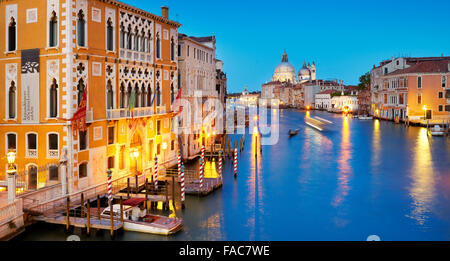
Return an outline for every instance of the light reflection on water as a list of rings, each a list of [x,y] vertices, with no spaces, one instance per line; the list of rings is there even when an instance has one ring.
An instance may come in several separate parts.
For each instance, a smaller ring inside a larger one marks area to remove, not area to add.
[[[246,149],[238,158],[238,177],[234,180],[232,160],[224,161],[223,188],[205,198],[187,196],[185,211],[175,210],[176,215],[182,217],[185,228],[178,234],[169,238],[136,233],[125,232],[116,240],[365,240],[368,235],[377,234],[384,240],[450,240],[450,164],[450,138],[428,138],[425,128],[409,127],[383,121],[363,121],[334,114],[312,111],[310,115],[325,118],[335,123],[322,133],[303,124],[306,113],[290,110],[276,111],[280,116],[279,124],[280,128],[278,145],[263,147],[263,153],[254,158],[255,146],[251,133],[246,134]],[[38,225],[27,229],[21,238],[25,240],[64,240],[66,236],[61,228]],[[106,232],[104,236],[82,237],[82,240],[110,240]],[[213,162],[206,166],[205,175],[215,175]],[[300,129],[299,134],[291,138],[287,137],[289,129]],[[240,140],[243,135],[235,135],[233,141]]]
[[[417,221],[417,224],[424,225],[429,213],[432,211],[433,199],[435,192],[435,183],[432,156],[430,150],[430,144],[428,134],[426,128],[421,128],[417,137],[415,153],[414,154],[414,164],[412,164],[412,183],[410,189],[410,195],[413,200],[411,212],[408,216]]]

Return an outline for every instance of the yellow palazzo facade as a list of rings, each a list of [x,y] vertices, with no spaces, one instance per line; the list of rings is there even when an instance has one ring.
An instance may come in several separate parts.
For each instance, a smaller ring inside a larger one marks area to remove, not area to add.
[[[163,6],[161,17],[114,0],[1,0],[0,5],[0,99],[4,104],[0,110],[0,187],[6,179],[7,153],[13,150],[16,154],[15,163],[20,190],[31,191],[67,183],[66,193],[76,192],[105,182],[107,169],[113,170],[113,179],[138,173],[152,174],[155,155],[159,164],[166,167],[175,163],[178,144],[175,132],[177,125],[172,105],[178,92],[178,30],[180,24],[169,19],[169,9]],[[86,133],[75,129],[68,119],[72,118],[85,91],[87,95]],[[135,101],[133,110],[128,109],[133,96]],[[66,165],[67,175],[61,172],[62,163]]]

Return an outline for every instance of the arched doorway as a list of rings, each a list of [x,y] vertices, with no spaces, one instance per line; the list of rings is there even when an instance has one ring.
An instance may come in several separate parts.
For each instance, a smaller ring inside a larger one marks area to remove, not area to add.
[[[135,132],[131,140],[130,145],[130,172],[134,175],[137,170],[138,175],[142,174],[143,166],[142,157],[143,159],[143,151],[142,140],[138,132]]]
[[[29,165],[27,170],[28,178],[28,190],[36,190],[37,188],[38,175],[37,170],[37,166],[33,165]]]

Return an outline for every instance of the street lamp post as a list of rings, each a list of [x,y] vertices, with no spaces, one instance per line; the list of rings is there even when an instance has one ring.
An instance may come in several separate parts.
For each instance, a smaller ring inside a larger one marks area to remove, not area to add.
[[[15,201],[16,197],[16,169],[14,166],[15,159],[16,153],[14,152],[8,152],[7,156],[8,164],[9,164],[7,172],[8,176],[7,178],[8,190],[8,203],[12,203]]]

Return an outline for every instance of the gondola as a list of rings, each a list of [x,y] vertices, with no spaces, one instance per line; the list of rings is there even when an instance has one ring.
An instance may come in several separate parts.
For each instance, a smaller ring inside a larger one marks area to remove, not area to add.
[[[297,130],[294,131],[290,130],[289,129],[289,134],[288,132],[289,136],[290,137],[297,135],[299,132],[298,128]]]

